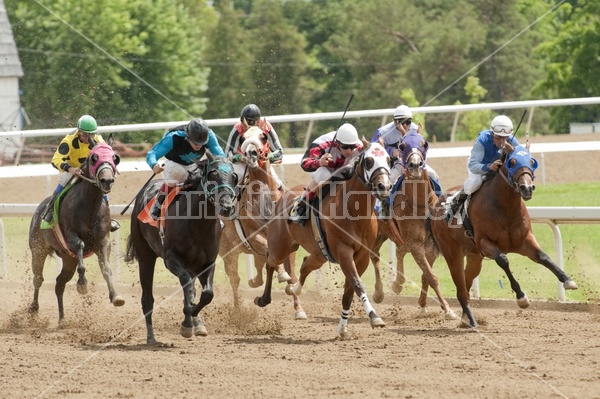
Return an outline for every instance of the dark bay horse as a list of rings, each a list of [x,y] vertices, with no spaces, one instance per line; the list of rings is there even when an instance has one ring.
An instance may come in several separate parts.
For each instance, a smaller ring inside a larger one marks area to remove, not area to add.
[[[391,219],[387,221],[379,220],[379,232],[371,256],[371,260],[374,266],[376,279],[374,300],[377,304],[383,301],[384,295],[379,266],[379,252],[382,245],[388,238],[396,244],[396,255],[397,261],[396,278],[392,285],[392,289],[396,294],[402,291],[405,280],[403,259],[407,252],[411,254],[422,271],[421,281],[422,285],[418,301],[421,311],[426,312],[428,287],[432,287],[436,294],[440,305],[447,319],[458,318],[441,293],[438,277],[433,273],[432,266],[437,254],[433,245],[425,246],[426,235],[425,222],[437,200],[437,196],[430,183],[428,174],[425,167],[428,144],[421,135],[415,132],[409,132],[403,138],[399,147],[405,169],[402,181],[398,182],[399,187],[392,191],[390,211]]]
[[[64,320],[63,296],[66,285],[73,277],[76,270],[78,274],[77,289],[80,294],[87,294],[87,282],[83,258],[95,252],[103,276],[108,286],[110,302],[115,306],[122,306],[125,300],[115,291],[109,262],[111,246],[109,235],[111,221],[109,208],[103,197],[110,192],[114,183],[119,159],[110,145],[112,141],[112,135],[107,143],[90,143],[94,146],[82,167],[83,177],[74,179],[73,185],[68,185],[63,189],[58,216],[58,223],[49,229],[40,229],[42,214],[47,204],[53,197],[46,198],[37,208],[30,223],[29,238],[29,246],[31,250],[34,291],[34,297],[30,307],[30,313],[37,313],[39,309],[39,290],[44,280],[43,271],[46,257],[54,252],[62,259],[62,268],[56,279],[55,292],[58,300],[59,322]]]
[[[177,276],[182,287],[184,296],[184,319],[180,327],[181,335],[187,338],[197,335],[206,335],[207,331],[199,315],[200,311],[211,302],[214,295],[213,288],[213,280],[215,264],[218,253],[222,229],[219,216],[229,217],[234,211],[237,176],[230,161],[226,158],[214,156],[207,150],[206,158],[197,162],[199,175],[192,175],[167,209],[164,219],[164,231],[160,232],[158,228],[143,222],[138,217],[141,211],[146,212],[148,201],[153,198],[160,186],[161,182],[152,185],[140,196],[136,200],[131,219],[131,233],[128,238],[125,261],[130,262],[137,258],[139,267],[139,274],[142,291],[142,308],[146,319],[147,343],[152,344],[156,343],[152,323],[152,314],[154,305],[153,290],[153,281],[156,259],[161,257],[169,271]],[[202,291],[198,303],[194,303],[196,278],[200,281]]]
[[[462,224],[458,226],[456,216],[448,223],[444,218],[444,201],[460,187],[455,187],[440,198],[431,218],[426,226],[431,234],[427,238],[432,239],[445,258],[457,289],[457,297],[463,310],[462,321],[474,328],[477,323],[470,306],[469,292],[474,279],[479,275],[484,257],[494,259],[507,275],[512,289],[515,293],[519,307],[528,308],[529,300],[512,274],[506,253],[517,253],[525,256],[549,269],[563,284],[565,289],[577,289],[575,282],[542,251],[532,232],[529,215],[524,202],[532,198],[535,187],[533,183],[537,162],[531,155],[528,148],[520,145],[514,148],[506,142],[505,153],[506,159],[498,172],[491,175],[476,192],[472,194],[466,205],[467,209],[466,214],[472,226],[473,234],[467,233]],[[465,268],[464,263],[465,255],[467,259]]]
[[[348,331],[348,319],[354,293],[360,297],[372,328],[385,326],[384,322],[376,313],[370,302],[360,277],[367,268],[369,261],[369,254],[377,235],[377,220],[374,210],[375,197],[384,200],[388,197],[391,186],[389,175],[390,159],[382,146],[378,143],[368,143],[363,139],[364,148],[348,169],[347,180],[335,183],[329,194],[320,199],[318,210],[320,217],[320,230],[324,239],[320,241],[328,251],[329,256],[339,264],[345,276],[344,291],[342,301],[342,311],[337,331],[343,340],[352,337]],[[283,196],[275,205],[275,218],[269,225],[267,234],[269,251],[267,265],[267,277],[263,296],[255,299],[255,303],[260,306],[267,306],[271,301],[271,278],[276,267],[283,262],[301,245],[309,254],[302,262],[298,283],[285,291],[300,295],[306,279],[311,272],[318,269],[328,260],[322,251],[323,245],[319,245],[311,225],[315,220],[315,215],[311,215],[311,221],[303,226],[288,221],[290,208],[296,196],[302,193],[302,188],[298,187]]]
[[[241,146],[246,166],[244,181],[240,182],[241,190],[238,208],[238,213],[235,218],[226,220],[219,252],[224,262],[225,270],[229,278],[233,293],[234,307],[239,308],[239,297],[238,293],[240,281],[238,270],[238,264],[239,254],[253,254],[257,275],[248,281],[250,287],[255,288],[263,285],[263,271],[267,258],[267,224],[273,215],[273,202],[280,198],[281,194],[271,173],[271,165],[268,158],[270,151],[269,144],[266,136],[259,127],[252,127],[244,134]],[[301,305],[298,297],[294,295],[295,319],[306,319],[306,314]],[[280,267],[278,278],[279,282],[286,282],[290,279],[289,274]],[[289,260],[285,261],[289,270]]]

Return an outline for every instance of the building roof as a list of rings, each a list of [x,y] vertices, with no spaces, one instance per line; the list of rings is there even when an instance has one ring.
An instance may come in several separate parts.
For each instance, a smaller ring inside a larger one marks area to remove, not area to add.
[[[12,30],[4,3],[4,0],[0,0],[0,78],[5,77],[23,77],[23,72],[13,35]]]

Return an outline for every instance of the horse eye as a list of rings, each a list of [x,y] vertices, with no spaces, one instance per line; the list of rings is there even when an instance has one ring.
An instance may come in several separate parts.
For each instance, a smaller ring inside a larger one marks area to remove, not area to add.
[[[99,154],[94,153],[91,158],[92,164],[96,164],[97,163],[99,158],[98,155]]]
[[[510,167],[514,167],[516,165],[516,161],[513,157],[513,159],[511,159],[509,163]]]

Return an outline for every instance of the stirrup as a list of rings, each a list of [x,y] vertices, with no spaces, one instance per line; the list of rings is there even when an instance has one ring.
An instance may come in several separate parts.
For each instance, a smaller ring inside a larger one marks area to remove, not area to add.
[[[150,213],[150,215],[154,221],[158,221],[159,217],[160,219],[161,208],[160,206],[156,206],[156,201],[152,206],[149,213]]]
[[[110,232],[114,232],[120,229],[120,224],[117,220],[113,219],[111,219],[111,223]]]
[[[53,217],[53,212],[50,210],[49,210],[42,215],[42,220],[43,220],[48,223],[52,223]]]
[[[304,226],[305,222],[308,218],[306,214],[307,212],[307,205],[305,200],[300,200],[294,207],[291,212],[288,219],[293,222],[299,224],[300,226]]]

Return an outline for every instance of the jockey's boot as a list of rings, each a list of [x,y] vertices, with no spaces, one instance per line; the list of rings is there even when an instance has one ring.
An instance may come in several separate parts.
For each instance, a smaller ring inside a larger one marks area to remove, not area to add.
[[[42,215],[42,219],[48,223],[51,223],[53,219],[54,202],[55,202],[57,194],[54,194],[46,205],[43,211]]]
[[[156,221],[160,218],[161,208],[165,198],[165,194],[161,191],[159,191],[156,195],[155,200],[150,210],[150,214],[152,218]]]
[[[302,196],[294,207],[290,213],[289,220],[301,226],[305,226],[306,219],[308,219],[307,211],[308,205],[306,198]]]
[[[114,219],[111,219],[111,223],[110,232],[114,232],[120,229],[120,225],[118,221]]]
[[[456,193],[449,198],[448,199],[450,202],[446,204],[446,211],[444,217],[447,222],[450,222],[463,203],[469,196],[462,188],[461,190]]]

